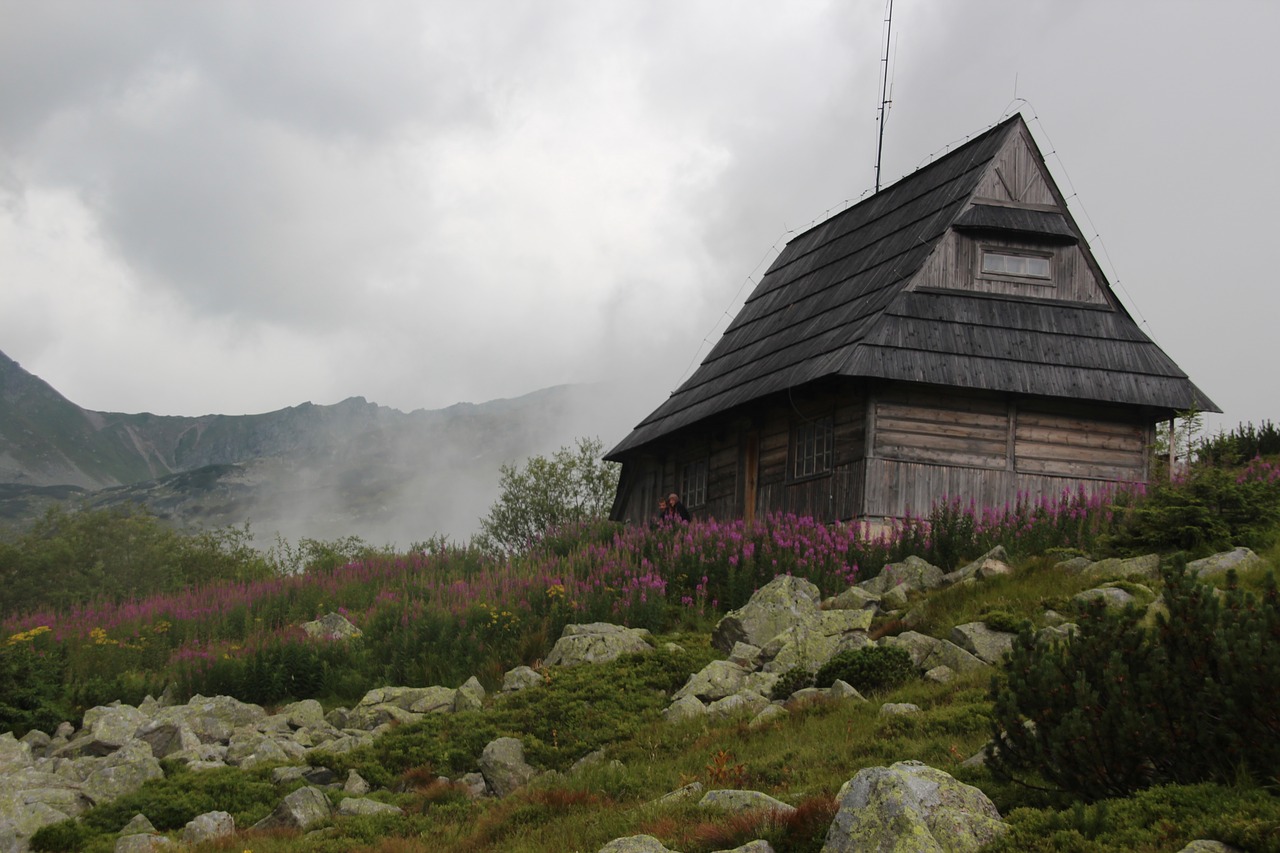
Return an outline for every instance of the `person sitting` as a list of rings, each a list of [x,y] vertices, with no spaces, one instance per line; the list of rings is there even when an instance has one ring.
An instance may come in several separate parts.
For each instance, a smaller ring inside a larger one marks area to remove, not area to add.
[[[673,521],[678,520],[688,523],[691,519],[691,515],[676,493],[672,493],[667,496],[666,500],[662,507],[660,519],[664,521]]]

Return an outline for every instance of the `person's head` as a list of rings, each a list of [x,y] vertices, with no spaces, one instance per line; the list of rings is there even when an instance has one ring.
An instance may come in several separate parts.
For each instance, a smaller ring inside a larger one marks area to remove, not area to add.
[[[667,498],[667,506],[675,507],[679,502],[679,496],[675,493],[670,493]]]

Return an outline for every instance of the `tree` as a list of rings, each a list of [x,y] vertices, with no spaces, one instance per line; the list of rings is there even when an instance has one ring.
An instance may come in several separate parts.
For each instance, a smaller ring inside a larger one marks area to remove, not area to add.
[[[604,461],[601,457],[603,446],[599,438],[577,438],[576,446],[563,446],[549,457],[531,456],[522,469],[507,463],[500,467],[501,495],[481,521],[480,545],[508,553],[521,550],[539,539],[549,529],[569,524],[600,520],[607,516],[616,491],[619,474],[618,465]]]

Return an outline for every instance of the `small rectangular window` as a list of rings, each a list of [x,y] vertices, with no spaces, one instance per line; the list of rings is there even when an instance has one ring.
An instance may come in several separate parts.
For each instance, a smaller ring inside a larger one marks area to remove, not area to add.
[[[685,463],[682,470],[681,487],[682,500],[686,506],[700,506],[706,503],[707,497],[708,464],[705,459],[692,462]]]
[[[1050,279],[1050,259],[1044,256],[1015,254],[983,250],[982,258],[982,272],[1002,275]]]
[[[830,470],[832,466],[834,435],[832,418],[828,417],[802,423],[793,427],[792,438],[792,470],[793,478],[801,478],[816,475]]]

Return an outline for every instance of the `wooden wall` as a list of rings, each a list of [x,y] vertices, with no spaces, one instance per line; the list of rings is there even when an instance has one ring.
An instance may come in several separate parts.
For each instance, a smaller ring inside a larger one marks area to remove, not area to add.
[[[991,237],[973,237],[953,231],[946,235],[912,282],[911,289],[922,287],[956,289],[1021,297],[1048,298],[1101,305],[1108,305],[1107,298],[1095,278],[1079,245],[1053,245]],[[980,265],[982,247],[998,250],[1027,251],[1052,255],[1050,279],[1040,281],[981,273]]]
[[[902,385],[874,392],[851,383],[820,388],[804,394],[778,395],[754,407],[673,437],[665,449],[630,459],[629,487],[620,518],[642,524],[654,517],[659,497],[678,489],[682,463],[700,458],[708,461],[707,503],[689,507],[696,517],[737,518],[744,517],[746,447],[753,434],[759,446],[755,516],[776,512],[810,515],[826,521],[895,518],[924,513],[943,498],[973,499],[980,506],[1001,506],[1023,495],[1057,497],[1064,490],[1094,492],[1116,482],[1146,482],[1154,427],[1134,410],[1117,407],[1011,399],[995,394],[960,394]],[[790,475],[790,445],[792,425],[824,416],[832,416],[835,439],[831,471],[799,480]]]

